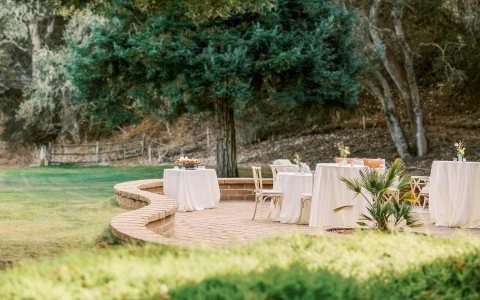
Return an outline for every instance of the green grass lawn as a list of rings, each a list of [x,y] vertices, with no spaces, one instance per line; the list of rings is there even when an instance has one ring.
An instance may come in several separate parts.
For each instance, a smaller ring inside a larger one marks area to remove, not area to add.
[[[112,187],[119,182],[162,177],[162,167],[70,167],[66,168],[26,168],[0,169],[0,257],[4,265],[0,270],[0,299],[272,299],[480,299],[480,238],[467,236],[453,237],[433,237],[417,234],[384,234],[372,232],[358,232],[343,237],[309,236],[296,235],[244,245],[232,245],[221,247],[196,247],[186,248],[173,246],[109,244],[107,230],[111,217],[125,211],[114,204]]]
[[[54,256],[60,253],[74,249],[86,249],[97,246],[108,228],[111,218],[125,210],[116,205],[114,199],[113,186],[118,183],[133,180],[163,177],[163,167],[56,167],[40,168],[0,168],[0,266],[10,265],[26,258],[37,258],[45,256]]]
[[[420,235],[404,234],[391,235],[360,232],[349,237],[295,236],[269,240],[241,246],[232,245],[219,248],[207,247],[184,248],[180,247],[155,245],[137,246],[119,246],[88,251],[73,251],[54,260],[46,260],[6,270],[0,272],[0,294],[3,299],[383,299],[480,299],[480,240],[466,237],[452,238],[434,238]]]

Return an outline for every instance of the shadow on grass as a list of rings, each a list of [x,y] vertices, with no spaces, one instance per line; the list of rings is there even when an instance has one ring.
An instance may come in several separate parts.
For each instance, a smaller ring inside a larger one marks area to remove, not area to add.
[[[95,244],[100,247],[103,248],[111,246],[122,245],[126,243],[120,239],[119,239],[113,235],[109,227],[106,227],[98,238],[95,240]]]
[[[323,269],[313,271],[299,263],[291,265],[286,269],[275,267],[262,271],[254,272],[247,275],[221,275],[206,279],[197,284],[188,284],[169,292],[173,299],[480,299],[480,254],[473,254],[460,258],[451,258],[439,260],[432,263],[417,267],[402,275],[388,273],[373,277],[366,282],[361,283],[352,278],[347,278]]]
[[[112,207],[120,207],[119,203],[117,202],[116,197],[111,197],[110,200],[110,202],[109,202]]]
[[[325,270],[310,271],[306,267],[299,264],[293,264],[287,269],[276,267],[268,269],[263,272],[257,272],[251,273],[245,276],[231,275],[227,275],[219,277],[209,278],[197,284],[189,284],[171,292],[172,299],[354,299],[359,293],[360,286],[354,280],[344,278],[341,276]]]

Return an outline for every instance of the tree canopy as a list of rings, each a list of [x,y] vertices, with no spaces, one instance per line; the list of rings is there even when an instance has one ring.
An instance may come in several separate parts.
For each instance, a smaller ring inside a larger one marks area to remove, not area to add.
[[[153,108],[153,112],[168,120],[184,110],[192,112],[204,110],[214,110],[217,118],[217,170],[220,176],[236,176],[234,114],[235,103],[239,101],[255,104],[268,99],[286,105],[310,105],[314,103],[323,103],[335,105],[355,105],[359,89],[356,77],[361,64],[351,37],[354,21],[353,15],[326,1],[280,0],[269,8],[261,11],[248,11],[198,20],[189,16],[183,2],[175,2],[164,10],[151,12],[139,10],[133,1],[116,1],[108,17],[109,22],[92,24],[91,37],[83,42],[70,41],[69,45],[75,53],[68,67],[73,82],[79,89],[78,98],[89,103],[96,115],[111,119],[112,124],[131,118],[132,107],[139,106]]]

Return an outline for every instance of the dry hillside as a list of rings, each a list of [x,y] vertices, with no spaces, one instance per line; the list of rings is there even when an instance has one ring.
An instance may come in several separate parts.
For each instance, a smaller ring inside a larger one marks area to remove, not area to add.
[[[266,164],[277,158],[292,158],[297,151],[306,163],[313,167],[318,162],[330,161],[339,153],[333,144],[340,141],[351,147],[352,157],[381,157],[387,159],[387,164],[392,162],[397,156],[395,149],[390,138],[388,129],[383,119],[381,107],[372,99],[365,98],[361,100],[359,108],[350,110],[332,109],[326,118],[319,120],[312,116],[302,124],[288,127],[282,134],[271,135],[261,140],[252,138],[252,125],[245,121],[237,123],[237,160],[239,165]],[[480,114],[474,102],[460,99],[452,100],[452,95],[444,94],[441,88],[425,94],[423,101],[425,123],[429,141],[429,151],[425,157],[406,162],[410,174],[428,175],[432,160],[451,160],[454,156],[453,143],[461,138],[467,143],[466,156],[468,160],[480,161]],[[147,144],[152,146],[154,155],[160,154],[160,159],[154,158],[152,163],[163,163],[170,162],[180,155],[186,155],[199,158],[208,164],[215,163],[215,148],[214,125],[212,117],[184,116],[167,128],[156,120],[145,120],[142,124],[126,128],[112,139],[117,140],[136,137],[146,134]],[[24,151],[19,151],[17,147],[3,143],[0,147],[0,165],[26,165],[34,163],[34,147],[30,147]],[[129,164],[150,163],[146,156],[140,159],[124,162]]]

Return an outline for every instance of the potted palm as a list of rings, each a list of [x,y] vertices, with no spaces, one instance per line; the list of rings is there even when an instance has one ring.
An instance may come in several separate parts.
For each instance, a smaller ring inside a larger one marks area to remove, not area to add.
[[[357,224],[361,226],[369,227],[383,231],[390,231],[405,227],[419,227],[423,225],[413,214],[413,204],[414,198],[410,190],[410,176],[404,176],[405,166],[404,162],[400,159],[396,159],[386,173],[383,170],[369,169],[359,171],[360,177],[351,180],[342,176],[341,180],[347,185],[347,188],[355,192],[355,195],[362,195],[366,200],[368,213],[362,214],[360,220]],[[346,205],[335,209],[334,212],[351,209],[353,205]]]

